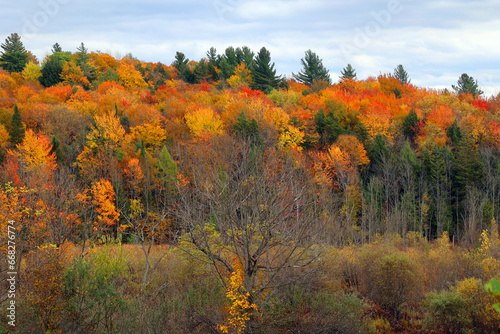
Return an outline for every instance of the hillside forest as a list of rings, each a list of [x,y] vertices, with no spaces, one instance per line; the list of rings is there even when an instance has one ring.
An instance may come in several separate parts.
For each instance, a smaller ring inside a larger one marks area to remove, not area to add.
[[[247,47],[228,47],[222,54],[212,47],[203,59],[194,62],[178,51],[171,64],[143,62],[129,54],[120,59],[99,51],[89,51],[83,43],[72,53],[56,43],[41,61],[25,49],[18,34],[8,35],[0,53],[0,253],[15,262],[14,269],[1,260],[2,281],[0,333],[499,333],[500,315],[493,307],[496,299],[485,291],[484,284],[500,273],[500,242],[497,223],[500,213],[500,96],[485,97],[474,78],[464,73],[448,91],[415,86],[401,64],[392,72],[359,80],[352,65],[344,67],[340,78],[332,78],[315,52],[307,50],[291,78],[280,77],[265,46],[256,53]],[[16,271],[15,324],[9,319],[8,272]],[[7,248],[10,226],[15,230],[15,252]]]

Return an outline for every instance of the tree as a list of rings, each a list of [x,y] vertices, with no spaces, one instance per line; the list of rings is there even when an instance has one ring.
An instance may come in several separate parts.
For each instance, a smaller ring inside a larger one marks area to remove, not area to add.
[[[278,153],[273,149],[262,151],[250,145],[240,144],[228,136],[203,147],[197,154],[189,155],[194,159],[190,171],[191,185],[181,192],[181,202],[178,211],[185,233],[180,245],[182,249],[212,264],[214,271],[220,275],[223,282],[227,282],[227,277],[242,268],[242,285],[248,294],[247,301],[251,304],[256,303],[266,289],[286,282],[285,278],[278,279],[279,275],[297,270],[303,275],[311,271],[309,265],[318,254],[320,248],[311,248],[317,238],[321,238],[324,225],[319,216],[315,214],[315,195],[306,171],[296,167],[296,161],[280,158]],[[224,150],[224,155],[220,155],[220,150]]]
[[[78,66],[79,66],[90,83],[96,79],[96,69],[89,63],[90,57],[89,53],[88,55],[88,50],[85,46],[83,42],[82,42],[80,46],[77,49],[78,53],[76,53],[75,61]]]
[[[63,52],[62,47],[56,42],[53,46],[51,50],[53,52],[51,53]]]
[[[39,79],[42,75],[40,66],[35,64],[31,61],[25,66],[25,67],[22,72],[23,77],[25,81],[35,82],[39,82]]]
[[[401,64],[397,66],[394,71],[394,77],[400,81],[402,85],[407,84],[408,84],[412,81],[410,80],[409,79],[408,74],[405,70],[403,66]]]
[[[20,37],[17,33],[13,33],[6,39],[4,44],[0,44],[3,51],[0,56],[0,67],[10,72],[21,72],[27,64],[29,55],[25,49]]]
[[[477,80],[475,80],[470,76],[465,73],[463,73],[460,77],[457,82],[457,85],[452,85],[452,87],[458,95],[459,94],[469,93],[474,97],[484,94],[483,93],[483,91],[479,89],[478,85]]]
[[[322,61],[315,53],[308,49],[305,53],[305,57],[301,59],[303,70],[297,74],[292,73],[292,75],[298,82],[306,84],[310,87],[314,83],[320,80],[326,81],[331,85],[331,79],[328,70],[323,66]]]
[[[71,52],[56,52],[48,57],[42,67],[41,74],[42,74],[39,80],[43,86],[48,87],[55,85],[62,81],[61,76],[60,76],[63,70],[64,63],[71,61]]]
[[[14,113],[11,120],[10,138],[10,142],[14,145],[16,145],[22,143],[24,139],[25,135],[25,129],[17,104],[14,107]]]
[[[185,55],[181,52],[176,52],[175,60],[172,64],[177,71],[180,78],[185,81],[193,84],[196,78],[189,67],[189,59],[185,57]]]
[[[325,117],[325,112],[321,108],[315,116],[315,124],[316,130],[320,138],[320,144],[325,145],[331,144],[337,140],[338,136],[344,133],[345,131],[340,124],[339,119],[335,115],[333,111],[330,111]]]
[[[273,62],[271,65],[271,59],[270,52],[263,46],[256,56],[254,62],[254,67],[252,73],[252,82],[251,88],[265,92],[269,92],[274,88],[278,87],[282,76],[276,76],[276,71],[274,68],[275,64]]]
[[[348,64],[341,72],[341,77],[340,77],[342,81],[349,80],[354,80],[356,77],[355,69],[350,65],[352,64]]]
[[[405,118],[402,125],[403,129],[403,133],[407,139],[408,139],[413,142],[418,134],[419,126],[420,121],[414,109],[412,109],[408,115]]]

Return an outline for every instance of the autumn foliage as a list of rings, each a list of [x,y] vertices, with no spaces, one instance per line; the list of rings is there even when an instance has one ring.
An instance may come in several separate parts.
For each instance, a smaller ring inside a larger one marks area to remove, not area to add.
[[[496,222],[500,216],[500,97],[485,98],[404,84],[389,74],[331,84],[325,81],[308,86],[290,79],[265,92],[252,89],[254,67],[242,57],[243,50],[228,50],[222,63],[222,57],[169,65],[143,62],[128,56],[120,60],[104,53],[75,54],[61,64],[58,82],[48,88],[40,85],[41,67],[30,61],[21,74],[0,71],[0,226],[4,232],[9,219],[17,222],[20,295],[28,325],[20,331],[30,333],[36,327],[47,333],[147,332],[144,327],[157,328],[151,332],[275,333],[291,330],[295,332],[390,333],[439,333],[455,327],[482,333],[497,333],[499,317],[489,305],[493,300],[483,293],[482,284],[500,273],[500,244]],[[5,254],[5,236],[1,237],[0,253]]]

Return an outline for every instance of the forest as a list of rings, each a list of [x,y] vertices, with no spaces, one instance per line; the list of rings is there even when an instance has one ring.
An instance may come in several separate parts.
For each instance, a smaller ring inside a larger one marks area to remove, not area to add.
[[[0,51],[0,245],[2,281],[0,333],[447,333],[500,333],[500,315],[495,308],[496,298],[483,287],[491,278],[500,277],[500,240],[497,222],[500,214],[500,95],[485,97],[476,80],[464,72],[448,91],[415,86],[401,64],[392,72],[359,80],[353,67],[347,64],[338,79],[331,77],[320,57],[308,49],[297,72],[288,78],[277,74],[270,52],[263,46],[257,53],[246,47],[229,47],[220,53],[212,47],[200,61],[190,60],[179,51],[170,65],[141,61],[129,54],[120,59],[99,51],[89,51],[82,42],[76,51],[64,51],[57,42],[42,61],[25,49],[19,34],[8,35]]]

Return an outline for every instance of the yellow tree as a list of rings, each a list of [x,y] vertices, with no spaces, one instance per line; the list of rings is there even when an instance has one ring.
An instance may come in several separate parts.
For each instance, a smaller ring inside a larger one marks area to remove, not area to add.
[[[117,73],[120,79],[120,81],[124,86],[129,88],[146,87],[148,86],[140,72],[136,70],[132,62],[128,60],[122,60],[119,65],[117,69]]]
[[[244,63],[239,64],[234,70],[235,74],[230,77],[227,81],[230,87],[235,88],[240,88],[242,87],[251,85],[252,83],[251,71],[247,68],[246,67]]]
[[[193,135],[197,137],[200,137],[204,135],[212,135],[221,134],[223,131],[223,124],[218,115],[214,111],[211,107],[201,107],[190,112],[185,115],[186,123]]]
[[[60,77],[64,84],[75,86],[73,85],[80,85],[86,88],[90,87],[90,83],[83,71],[76,63],[73,59],[72,61],[64,63],[62,71]]]
[[[117,118],[110,113],[102,116],[96,116],[91,131],[87,136],[87,142],[82,152],[77,158],[77,165],[80,169],[80,173],[85,181],[90,182],[96,179],[105,178],[109,178],[114,181],[118,178],[117,171],[118,163],[125,157],[124,148],[127,144],[126,140],[125,131]]]
[[[92,199],[92,203],[95,207],[97,214],[97,221],[94,222],[93,231],[99,234],[104,234],[105,230],[105,227],[116,226],[120,217],[115,205],[115,193],[110,181],[101,178],[99,181],[93,182],[91,189]]]
[[[34,82],[38,83],[38,80],[41,76],[42,75],[40,66],[37,65],[32,62],[34,61],[30,61],[25,67],[23,71],[22,70],[22,75],[25,81]]]

